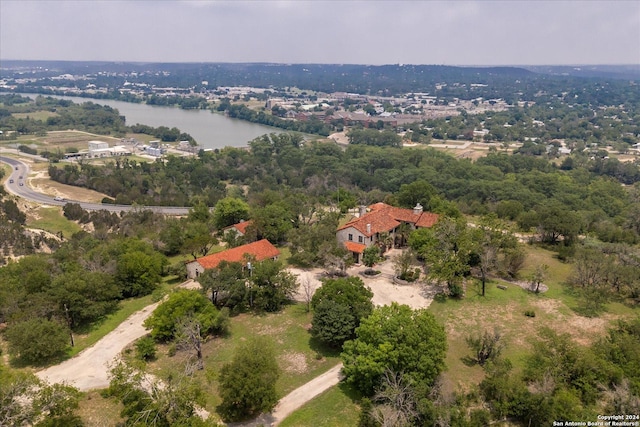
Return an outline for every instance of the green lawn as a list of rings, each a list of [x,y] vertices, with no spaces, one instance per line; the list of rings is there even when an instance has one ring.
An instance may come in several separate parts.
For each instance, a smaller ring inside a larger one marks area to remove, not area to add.
[[[282,427],[346,427],[357,426],[360,413],[360,407],[355,403],[356,397],[351,389],[346,385],[342,383],[331,388],[307,403],[287,417],[280,425]]]
[[[65,238],[70,238],[72,234],[81,231],[81,227],[76,223],[65,218],[61,213],[61,208],[57,207],[53,207],[47,208],[41,207],[37,209],[35,216],[38,218],[27,220],[27,226],[33,228],[41,229],[54,234],[62,233]]]

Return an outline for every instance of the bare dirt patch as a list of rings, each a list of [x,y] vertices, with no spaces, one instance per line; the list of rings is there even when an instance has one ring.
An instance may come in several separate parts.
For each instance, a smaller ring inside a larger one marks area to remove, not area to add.
[[[433,299],[432,291],[431,287],[422,283],[418,283],[406,285],[398,285],[393,282],[393,267],[391,259],[400,250],[393,250],[387,254],[389,259],[375,266],[375,268],[381,271],[380,275],[373,277],[367,277],[360,274],[365,268],[364,266],[356,266],[348,269],[347,273],[361,278],[365,284],[370,288],[374,295],[372,299],[374,305],[378,306],[389,305],[393,302],[408,305],[414,309],[425,308],[429,306]],[[286,270],[298,277],[299,288],[295,298],[297,301],[306,302],[306,295],[305,288],[307,282],[312,294],[317,289],[322,286],[321,280],[323,276],[324,270],[320,269],[307,269],[289,268]]]
[[[306,373],[308,370],[308,365],[306,360],[306,356],[302,353],[296,352],[289,352],[282,355],[279,359],[280,367],[283,371],[287,373],[298,374]]]
[[[29,184],[35,191],[53,196],[59,196],[71,200],[76,200],[86,202],[100,203],[102,199],[109,196],[102,193],[92,190],[59,183],[50,179],[48,173],[44,171],[40,171],[28,179]]]

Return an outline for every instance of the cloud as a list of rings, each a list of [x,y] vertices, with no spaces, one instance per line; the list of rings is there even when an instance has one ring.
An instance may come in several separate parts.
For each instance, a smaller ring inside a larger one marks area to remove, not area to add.
[[[517,1],[251,1],[29,1],[1,0],[0,5],[0,57],[6,59],[44,59],[197,62],[269,62],[370,63],[485,64],[640,63],[640,3],[629,1]]]

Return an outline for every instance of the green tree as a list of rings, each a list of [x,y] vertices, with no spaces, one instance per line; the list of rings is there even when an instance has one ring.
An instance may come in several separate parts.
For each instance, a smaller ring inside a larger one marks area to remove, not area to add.
[[[261,208],[255,208],[252,212],[253,224],[258,236],[267,239],[272,243],[276,244],[285,240],[288,231],[292,229],[296,218],[289,208],[282,203],[273,203]]]
[[[227,330],[227,316],[223,313],[218,311],[200,292],[193,290],[180,289],[174,292],[161,304],[155,309],[151,316],[145,320],[144,325],[147,329],[151,329],[151,336],[157,340],[171,340],[176,334],[180,323],[184,318],[193,317],[200,323],[202,334],[206,335],[210,333],[221,333]]]
[[[554,199],[554,200],[541,204],[536,207],[536,211],[538,214],[538,223],[542,241],[554,244],[558,242],[561,236],[564,240],[565,245],[569,245],[574,242],[582,226],[582,222],[580,216],[574,211],[570,210],[559,201]]]
[[[113,280],[113,276],[99,272],[89,272],[77,270],[56,276],[48,293],[59,306],[58,311],[69,318],[71,328],[75,328],[96,320],[116,309],[120,295],[120,290]]]
[[[9,351],[13,356],[31,364],[42,364],[55,358],[65,354],[69,344],[67,328],[56,321],[38,318],[32,319],[12,324],[8,327],[5,333],[5,338],[9,345]]]
[[[409,380],[429,387],[444,368],[444,361],[447,345],[444,327],[437,323],[433,315],[425,310],[412,310],[409,306],[393,303],[392,305],[375,308],[372,314],[361,322],[360,326],[356,329],[356,339],[344,343],[342,357],[344,365],[343,371],[347,382],[353,385],[366,396],[371,396],[379,385],[385,370],[403,373]]]
[[[225,197],[217,202],[214,210],[213,217],[214,224],[217,229],[221,229],[234,224],[238,223],[242,220],[247,220],[249,217],[249,207],[247,203],[239,199],[232,197]]]
[[[150,254],[137,250],[122,253],[118,258],[117,265],[116,280],[120,286],[124,297],[130,297],[146,295],[152,292],[160,281],[162,270],[167,260],[159,253]]]
[[[264,261],[252,264],[249,294],[250,302],[250,306],[259,310],[271,312],[277,311],[281,309],[283,305],[292,299],[298,289],[297,277],[285,271],[281,262],[272,260],[264,260]]]
[[[219,408],[220,412],[226,420],[235,421],[250,418],[262,412],[268,412],[274,408],[278,400],[276,389],[276,382],[279,376],[279,370],[273,345],[266,337],[255,337],[240,346],[236,352],[232,361],[221,368],[219,380],[219,393],[223,401]]]
[[[369,316],[374,308],[371,299],[373,295],[370,289],[366,287],[359,277],[348,277],[348,278],[330,279],[324,282],[322,287],[318,288],[312,298],[311,303],[314,312],[311,331],[312,335],[324,342],[337,347],[343,344],[346,340],[354,337],[355,328],[360,324],[361,320]]]
[[[370,269],[380,260],[380,248],[374,245],[364,248],[363,255],[363,261],[364,265]]]
[[[156,357],[156,344],[154,340],[150,336],[146,336],[139,339],[135,342],[136,355],[140,360],[147,361],[154,360]]]
[[[187,378],[183,375],[174,375],[161,382],[160,380],[151,380],[147,376],[124,362],[120,361],[110,369],[110,384],[105,394],[118,398],[124,404],[120,415],[126,419],[126,425],[139,426],[153,425],[159,427],[198,427],[213,426],[214,424],[199,417],[197,413],[197,408],[204,405],[204,394],[196,381]]]
[[[431,184],[423,180],[418,180],[411,183],[401,185],[399,191],[396,196],[399,206],[406,208],[412,208],[419,204],[429,209],[431,198],[438,194],[437,192]]]
[[[203,272],[197,279],[205,293],[210,293],[211,302],[217,306],[223,305],[232,309],[244,303],[245,297],[247,292],[242,263],[230,263],[226,261],[222,261],[216,268],[208,269]]]
[[[409,242],[410,247],[415,250],[417,254],[425,260],[428,268],[428,274],[431,279],[437,282],[444,282],[448,287],[450,296],[462,296],[462,289],[460,283],[463,277],[470,269],[469,263],[472,246],[466,223],[462,219],[456,220],[446,218],[441,220],[434,226],[430,228],[422,228],[417,230],[410,235]]]
[[[489,360],[494,360],[500,356],[500,354],[504,347],[504,342],[501,341],[502,335],[496,330],[492,333],[486,331],[482,334],[472,335],[468,336],[465,340],[467,344],[474,353],[474,361],[480,365],[485,365]]]
[[[13,426],[34,425],[39,427],[48,426],[60,426],[79,427],[83,425],[82,421],[74,412],[78,408],[81,395],[76,388],[62,384],[47,384],[41,381],[32,373],[14,372],[0,363],[0,426]]]

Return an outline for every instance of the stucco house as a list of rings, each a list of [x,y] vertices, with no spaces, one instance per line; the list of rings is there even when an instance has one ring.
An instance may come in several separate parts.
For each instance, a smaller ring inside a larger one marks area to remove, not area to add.
[[[207,269],[216,268],[222,261],[233,262],[238,262],[245,263],[248,256],[256,261],[263,261],[267,259],[271,259],[276,260],[281,252],[267,240],[264,239],[259,241],[229,249],[224,251],[199,258],[186,264],[187,276],[192,279],[195,279]]]
[[[230,226],[223,229],[223,233],[226,234],[230,232],[236,233],[236,237],[241,237],[245,235],[247,231],[247,228],[252,224],[252,220],[246,220]]]
[[[352,253],[356,262],[361,263],[363,250],[379,241],[381,234],[387,233],[395,243],[396,232],[402,224],[406,224],[412,229],[431,227],[438,221],[439,215],[431,212],[424,212],[422,207],[419,203],[412,209],[399,208],[381,202],[365,207],[361,207],[360,215],[339,228],[336,233],[336,237],[339,243]]]

